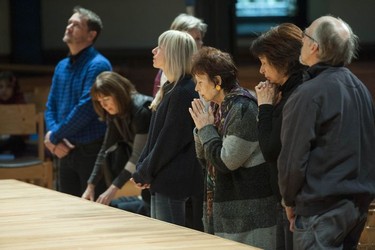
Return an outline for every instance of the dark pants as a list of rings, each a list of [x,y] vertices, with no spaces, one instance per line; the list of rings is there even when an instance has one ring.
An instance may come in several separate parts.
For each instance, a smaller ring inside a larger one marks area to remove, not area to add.
[[[150,217],[150,209],[148,204],[143,200],[136,196],[132,196],[128,197],[123,196],[118,198],[111,201],[110,206],[117,208],[134,213],[140,214],[146,216]]]
[[[278,216],[277,217],[277,223],[276,244],[276,249],[279,250],[293,250],[293,234],[290,230],[290,224],[288,219],[287,218],[286,212],[285,210],[280,203],[278,203],[276,208]]]
[[[352,250],[356,249],[360,237],[365,225],[367,217],[368,208],[360,207],[354,202],[347,199],[345,199],[338,202],[337,206],[327,212],[320,215],[305,217],[297,215],[295,221],[295,229],[293,235],[293,241],[294,249],[303,250],[312,249],[316,250],[321,249],[337,249]]]
[[[87,182],[92,172],[97,156],[102,144],[102,141],[97,141],[92,143],[81,145],[77,145],[74,149],[70,151],[68,155],[60,159],[56,159],[56,165],[58,169],[58,191],[76,196],[81,197],[87,186]],[[106,190],[106,186],[103,178],[96,186],[95,191],[95,199]]]
[[[186,202],[186,226],[193,229],[204,232],[202,217],[203,219],[203,192],[201,195],[193,196],[189,198]]]
[[[155,193],[151,195],[151,217],[157,219],[167,222],[182,226],[185,226],[185,217],[186,215],[185,210],[186,202],[187,198],[177,199],[173,199],[167,196],[163,195],[159,193]]]

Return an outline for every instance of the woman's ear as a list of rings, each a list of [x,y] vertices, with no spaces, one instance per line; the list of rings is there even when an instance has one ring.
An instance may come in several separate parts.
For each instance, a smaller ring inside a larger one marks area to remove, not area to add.
[[[214,81],[215,85],[221,85],[222,84],[222,80],[221,76],[218,75],[214,77]]]
[[[222,79],[221,76],[217,76],[219,75],[215,76],[213,82],[214,80],[216,90],[219,91],[221,90]]]

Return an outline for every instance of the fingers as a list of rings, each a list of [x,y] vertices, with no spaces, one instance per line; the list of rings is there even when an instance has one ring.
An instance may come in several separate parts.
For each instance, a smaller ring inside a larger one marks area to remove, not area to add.
[[[101,204],[108,205],[112,199],[110,198],[106,195],[100,195],[97,200],[96,202]]]
[[[57,144],[53,151],[53,152],[58,158],[62,158],[66,156],[69,153],[70,149],[70,148],[65,145],[66,144],[60,142],[60,143]]]
[[[206,108],[203,102],[199,99],[193,99],[192,104],[192,108],[195,113],[206,113]]]
[[[290,221],[289,219],[290,224],[289,229],[291,232],[294,232],[295,226],[294,228],[295,219],[291,219]]]
[[[135,184],[137,188],[139,188],[143,190],[143,189],[147,189],[150,188],[151,184],[146,184],[136,183],[132,177],[131,179],[129,180]]]

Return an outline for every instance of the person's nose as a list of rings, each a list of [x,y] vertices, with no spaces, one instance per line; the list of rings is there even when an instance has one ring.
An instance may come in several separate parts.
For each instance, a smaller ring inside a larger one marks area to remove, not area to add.
[[[66,26],[66,30],[67,30],[71,31],[73,26],[73,24],[71,23]]]
[[[197,84],[195,87],[195,91],[199,93],[200,91],[199,87],[198,86]]]
[[[153,50],[152,48],[152,54],[154,54],[154,56],[157,52],[157,48],[156,46]]]
[[[264,74],[264,69],[262,65],[259,70],[260,74]]]

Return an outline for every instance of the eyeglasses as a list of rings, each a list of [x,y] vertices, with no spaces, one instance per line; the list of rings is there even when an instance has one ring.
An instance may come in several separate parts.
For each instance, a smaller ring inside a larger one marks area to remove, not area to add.
[[[305,29],[302,33],[302,38],[307,37],[313,41],[314,42],[318,44],[319,45],[318,41],[311,36],[306,33],[306,31]]]

